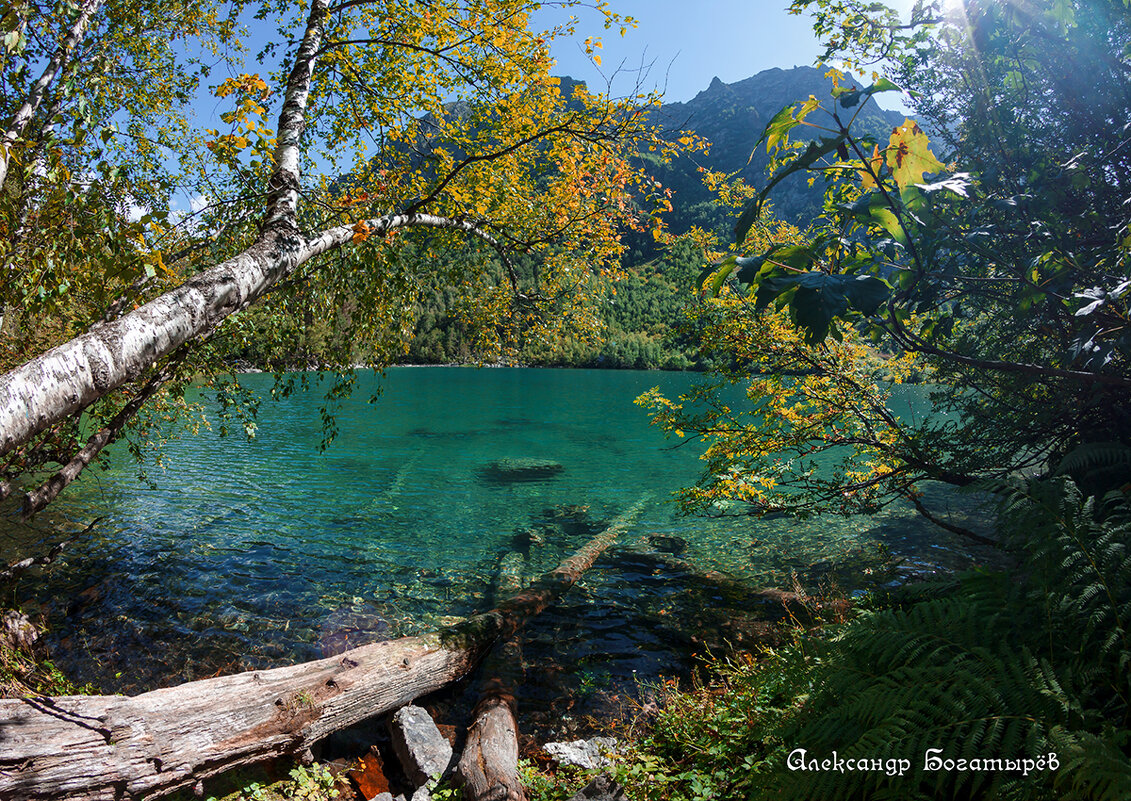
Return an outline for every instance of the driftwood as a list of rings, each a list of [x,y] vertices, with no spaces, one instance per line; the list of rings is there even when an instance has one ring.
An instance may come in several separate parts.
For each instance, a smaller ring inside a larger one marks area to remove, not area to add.
[[[492,610],[457,625],[428,634],[363,646],[334,657],[285,667],[197,681],[136,696],[32,697],[0,700],[0,799],[128,799],[157,797],[233,768],[277,756],[305,753],[318,740],[335,731],[399,707],[464,676],[496,640],[508,638],[528,619],[566,590],[640,513],[643,499],[598,536],[522,592]]]

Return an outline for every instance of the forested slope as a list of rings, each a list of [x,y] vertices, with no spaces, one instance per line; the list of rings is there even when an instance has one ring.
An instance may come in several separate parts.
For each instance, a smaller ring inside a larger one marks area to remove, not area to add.
[[[811,67],[770,69],[729,85],[717,79],[689,101],[663,104],[656,117],[673,135],[690,130],[710,143],[708,150],[663,163],[658,160],[648,166],[650,174],[671,193],[672,211],[666,216],[667,229],[678,236],[694,226],[717,233],[723,241],[729,238],[734,221],[702,179],[705,172],[729,174],[758,189],[764,184],[769,155],[761,147],[752,152],[752,132],[759,132],[782,107],[811,95],[828,99],[832,84],[822,71]],[[684,307],[694,301],[693,283],[703,267],[703,255],[686,242],[667,250],[658,246],[649,232],[624,231],[626,277],[615,285],[615,293],[605,298],[600,312],[605,329],[600,342],[582,335],[562,337],[561,341],[529,343],[522,351],[521,361],[528,364],[583,367],[689,369],[701,365],[701,358],[688,344],[681,345],[674,331]],[[423,292],[405,363],[445,363],[475,361],[478,355],[473,329],[461,316],[460,294],[451,287],[438,285]],[[774,216],[804,228],[820,208],[823,186],[810,186],[800,174],[784,181],[775,191]],[[859,130],[881,134],[903,121],[901,113],[880,109],[873,100],[865,105],[858,119]],[[493,258],[491,252],[471,245],[446,257],[453,260]],[[562,78],[563,87],[574,85],[572,79]]]

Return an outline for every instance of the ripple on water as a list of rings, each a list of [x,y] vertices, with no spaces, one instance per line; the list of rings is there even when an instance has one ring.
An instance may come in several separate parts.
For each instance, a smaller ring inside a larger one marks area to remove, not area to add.
[[[807,521],[681,518],[664,498],[698,478],[699,462],[689,447],[672,450],[631,401],[654,384],[676,395],[693,377],[632,371],[391,369],[377,404],[365,403],[375,387],[363,386],[339,407],[340,438],[327,452],[319,451],[321,393],[311,391],[261,405],[256,441],[203,433],[170,442],[156,489],[140,481],[126,461],[73,489],[32,528],[16,524],[9,508],[0,525],[0,548],[13,555],[44,552],[57,536],[51,529],[78,529],[99,514],[107,517],[50,571],[20,584],[28,603],[47,614],[56,660],[80,680],[134,692],[216,673],[315,658],[363,642],[417,632],[482,610],[490,601],[502,554],[519,549],[526,578],[546,571],[646,493],[653,497],[640,519],[561,602],[527,627],[525,655],[532,666],[524,703],[550,720],[564,690],[631,692],[637,680],[687,672],[695,649],[742,633],[727,625],[749,613],[742,588],[804,583],[853,589],[893,555],[903,559],[900,576],[948,569],[970,562],[970,551],[900,507],[870,518]],[[937,495],[933,500],[964,516],[978,514],[971,497]],[[246,376],[247,385],[267,393],[271,378]]]

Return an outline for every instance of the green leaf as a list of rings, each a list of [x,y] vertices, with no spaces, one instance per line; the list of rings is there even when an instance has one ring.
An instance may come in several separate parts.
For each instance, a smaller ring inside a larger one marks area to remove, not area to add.
[[[900,87],[885,78],[881,78],[865,89],[849,89],[845,91],[834,90],[833,95],[837,98],[840,105],[845,108],[855,107],[861,100],[865,100],[872,95],[880,92],[895,91],[901,91]]]
[[[735,225],[736,243],[741,244],[745,239],[750,229],[760,216],[766,198],[773,187],[790,175],[810,168],[822,158],[836,150],[847,138],[842,134],[832,138],[823,137],[810,143],[802,154],[777,172],[753,200],[747,204]]]
[[[789,132],[801,122],[793,116],[794,106],[790,105],[781,109],[769,122],[755,145],[755,152],[762,141],[766,142],[767,152],[776,147],[787,142]],[[752,152],[751,159],[754,157]]]
[[[802,122],[807,115],[819,107],[819,102],[814,95],[810,95],[808,99],[801,107],[796,116],[796,120],[798,123]]]
[[[732,254],[721,261],[709,265],[700,273],[698,281],[701,292],[715,297],[719,294],[724,283],[736,266],[737,257]]]
[[[848,209],[859,222],[878,224],[894,239],[901,244],[907,245],[907,235],[885,197],[880,192],[870,192],[862,197]]]
[[[784,298],[788,301],[792,322],[806,332],[805,340],[810,344],[819,343],[829,336],[834,329],[833,320],[850,317],[853,312],[865,315],[872,315],[889,296],[890,288],[885,282],[873,276],[837,274],[833,276],[816,270],[802,274],[789,274],[782,272],[762,280],[758,288],[757,303],[761,308],[773,302],[779,305]]]
[[[760,274],[764,269],[774,267],[773,263],[767,264],[772,254],[782,246],[776,245],[764,254],[754,257],[740,257],[736,259],[736,265],[740,268],[736,276],[737,281],[741,284],[748,286],[757,282]]]

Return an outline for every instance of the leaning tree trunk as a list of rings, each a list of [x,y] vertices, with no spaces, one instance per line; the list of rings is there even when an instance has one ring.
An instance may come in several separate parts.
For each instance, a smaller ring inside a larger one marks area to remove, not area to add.
[[[190,342],[210,333],[229,315],[250,305],[305,263],[345,245],[355,235],[353,226],[338,226],[308,240],[292,232],[267,231],[247,250],[117,319],[99,325],[0,376],[0,455],[5,454],[51,426],[81,411],[111,391],[141,376],[151,365]],[[368,221],[371,234],[384,234],[403,227],[451,228],[476,233],[473,224],[424,214],[396,214]]]
[[[363,646],[338,656],[287,667],[197,681],[132,697],[102,696],[33,697],[0,700],[0,799],[128,799],[157,797],[233,768],[277,756],[301,753],[332,732],[402,706],[465,675],[497,639],[511,637],[520,626],[567,589],[641,512],[643,499],[595,538],[515,597],[463,623],[428,634]]]

